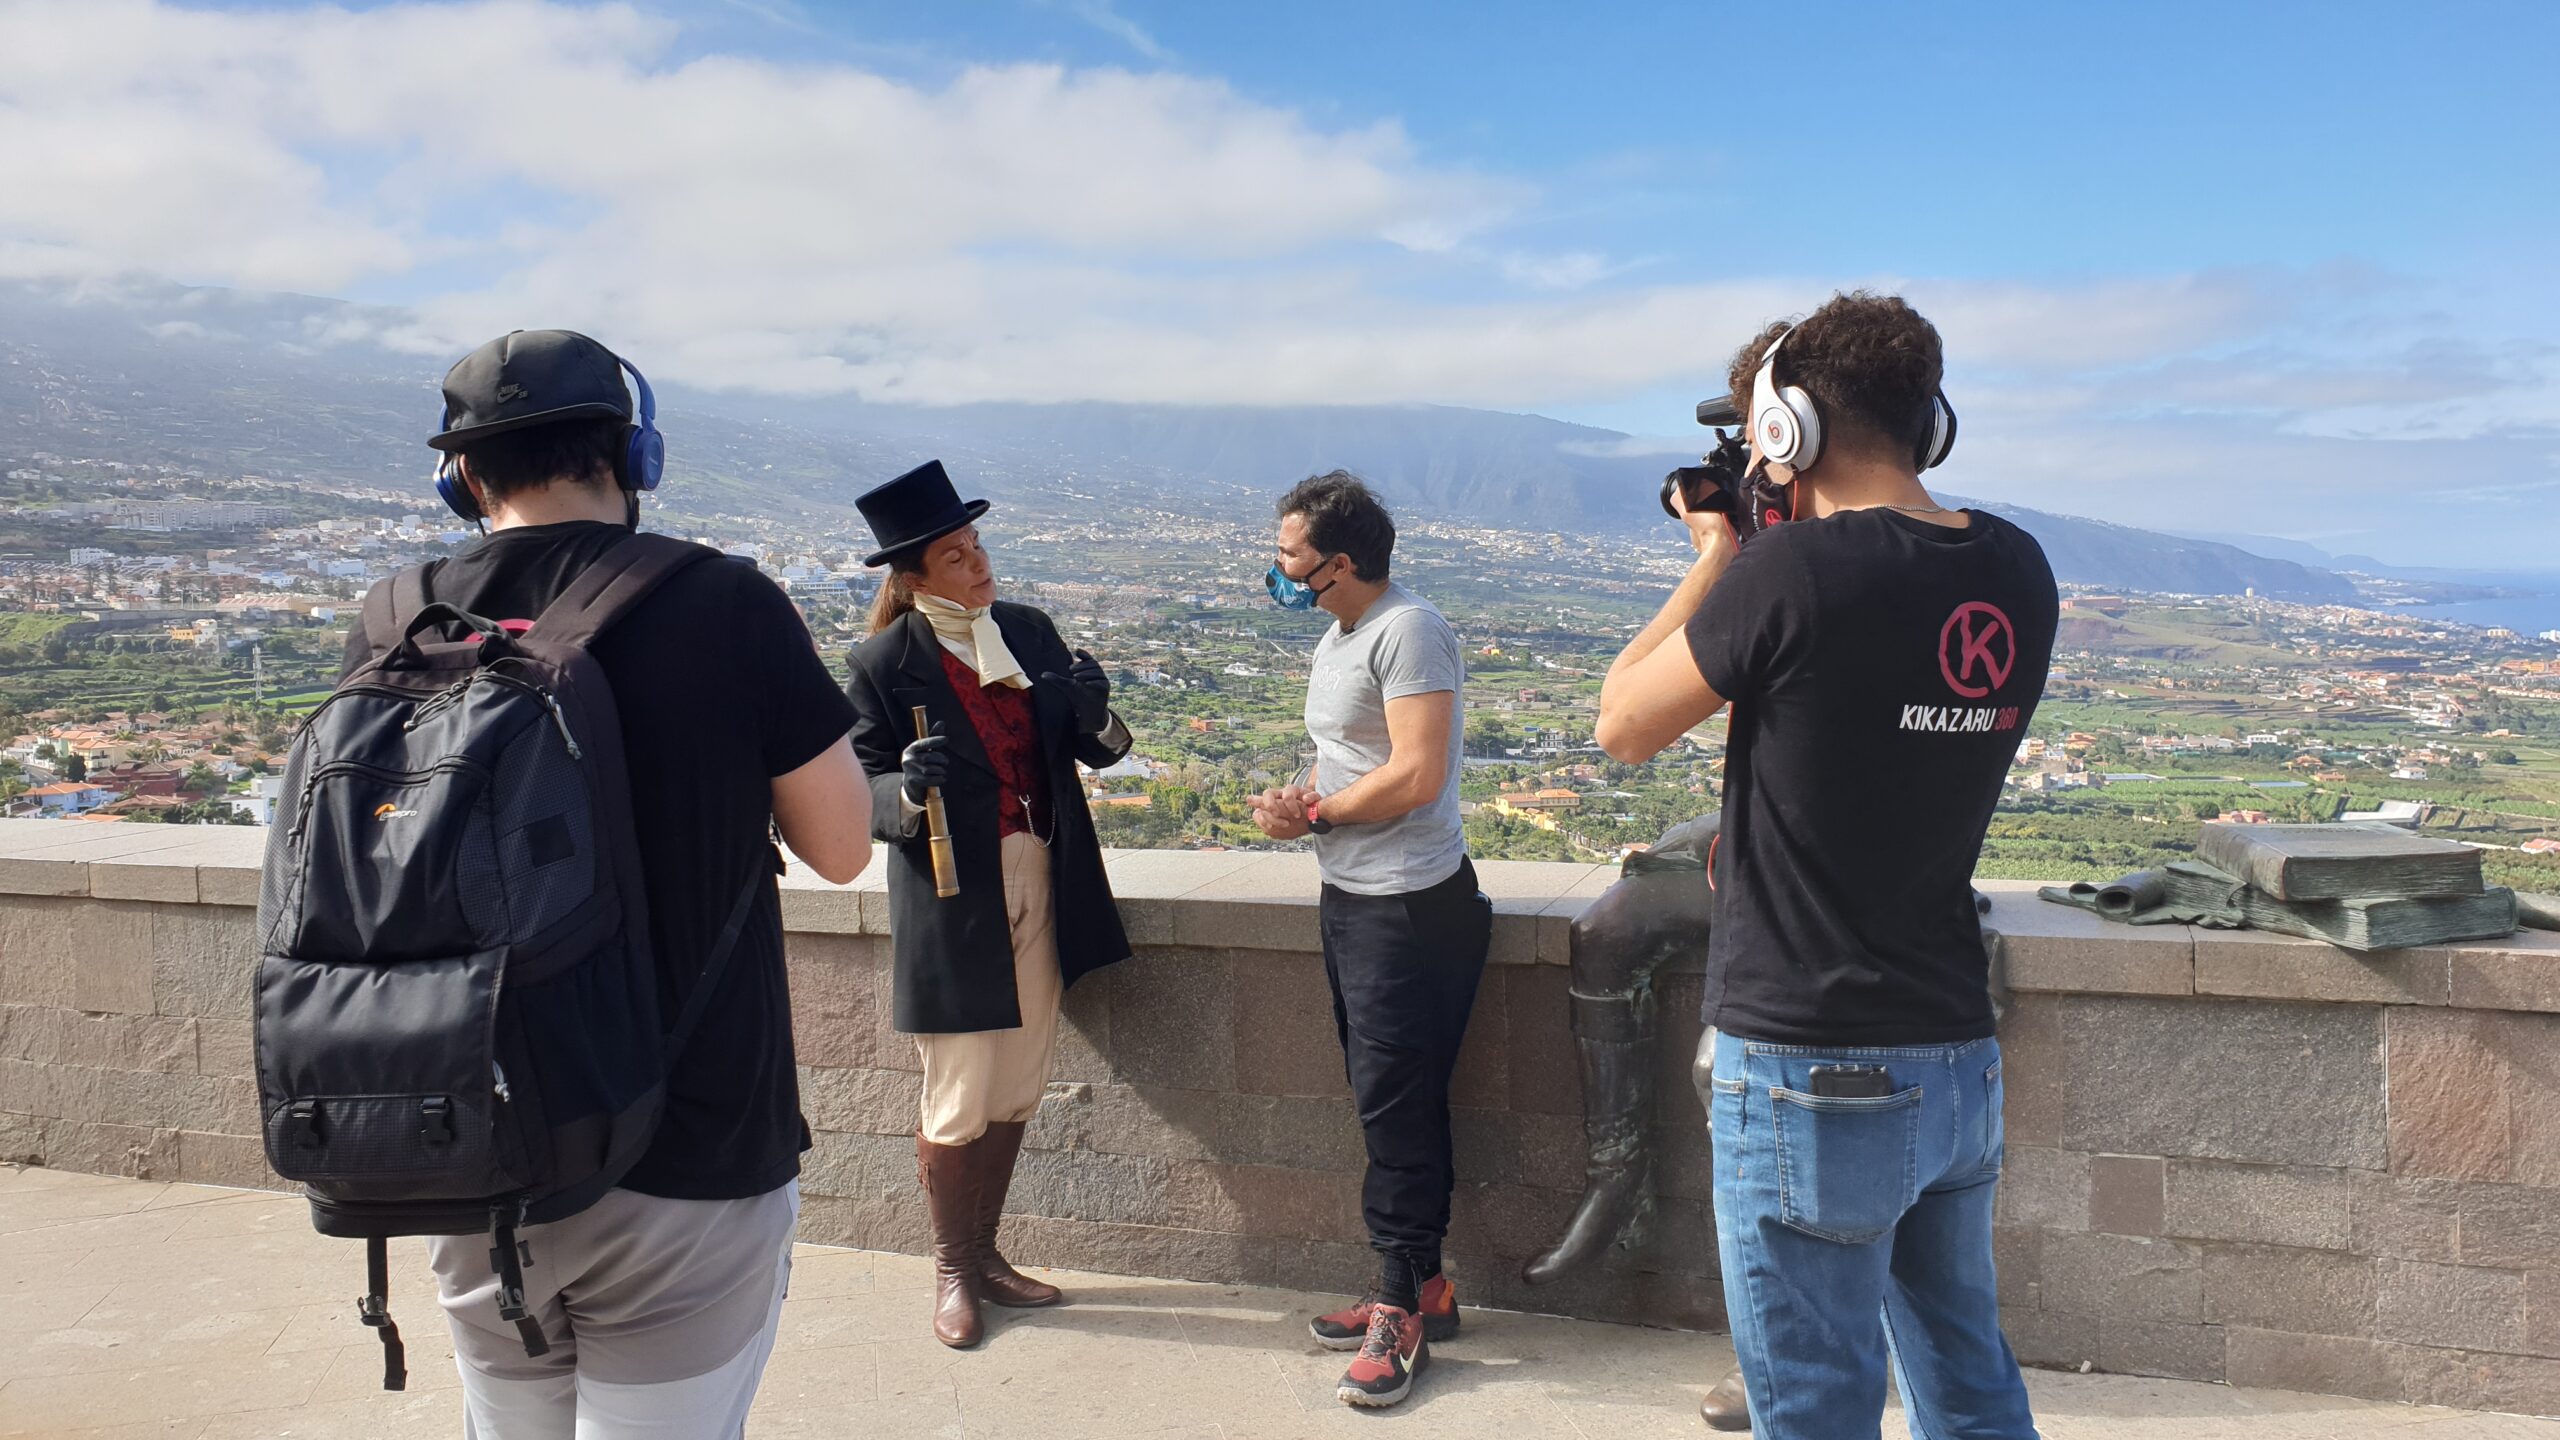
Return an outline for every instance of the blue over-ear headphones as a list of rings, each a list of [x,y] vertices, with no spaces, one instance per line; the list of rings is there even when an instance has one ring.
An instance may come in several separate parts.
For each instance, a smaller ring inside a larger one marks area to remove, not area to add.
[[[626,491],[654,491],[662,479],[665,462],[665,443],[655,424],[655,405],[653,392],[644,375],[632,364],[617,355],[615,362],[633,378],[638,398],[638,423],[628,427],[625,459],[617,479]]]
[[[626,426],[626,449],[616,472],[616,481],[626,492],[653,491],[662,481],[665,464],[665,439],[656,427],[654,393],[644,375],[629,361],[614,354],[615,363],[632,378],[637,392],[637,422]],[[447,452],[440,461],[435,476],[435,489],[450,511],[466,521],[477,523],[485,518],[476,498],[460,475],[459,455]],[[449,428],[452,414],[447,410],[442,425]]]
[[[457,457],[448,451],[441,456],[435,472],[434,483],[437,494],[450,511],[467,522],[478,523],[484,516],[475,498],[459,476]]]

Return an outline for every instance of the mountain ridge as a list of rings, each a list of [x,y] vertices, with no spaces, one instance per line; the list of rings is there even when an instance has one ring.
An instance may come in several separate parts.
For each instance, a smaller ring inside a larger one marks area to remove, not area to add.
[[[1415,513],[1539,529],[1636,536],[1664,524],[1655,498],[1673,457],[1612,454],[1627,436],[1545,417],[1451,406],[1158,406],[1092,402],[928,408],[720,392],[662,383],[659,409],[679,478],[693,465],[722,503],[790,517],[841,516],[853,493],[933,453],[977,459],[1000,499],[1084,470],[1132,474],[1189,503],[1230,503],[1237,491],[1273,492],[1307,475],[1344,467],[1365,476],[1392,505]],[[67,300],[29,284],[0,284],[0,449],[82,451],[121,446],[122,457],[409,485],[426,466],[421,443],[438,414],[433,361],[331,336],[378,327],[383,313],[337,301],[133,282],[108,299]],[[2039,538],[2062,581],[2110,588],[2354,603],[2355,586],[2329,571],[2231,545],[1997,502],[1965,502],[2011,518]]]

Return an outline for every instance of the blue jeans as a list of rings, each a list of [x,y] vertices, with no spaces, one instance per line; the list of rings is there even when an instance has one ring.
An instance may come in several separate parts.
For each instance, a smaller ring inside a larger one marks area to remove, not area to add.
[[[1890,1362],[1914,1440],[2032,1440],[2036,1434],[2018,1365],[1999,1328],[1992,1247],[1993,1202],[2003,1154],[2001,1057],[1994,1039],[1942,1046],[1834,1049],[1758,1043],[1719,1033],[1713,1041],[1711,1114],[1715,1205],[1727,1307],[1758,1440],[1838,1440],[1879,1434]],[[1886,1066],[1892,1093],[1873,1099],[1818,1098],[1808,1094],[1810,1069],[1823,1064]]]

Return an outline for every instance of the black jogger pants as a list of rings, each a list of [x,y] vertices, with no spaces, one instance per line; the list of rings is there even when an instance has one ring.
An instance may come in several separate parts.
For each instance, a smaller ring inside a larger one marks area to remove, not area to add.
[[[1337,1027],[1368,1156],[1363,1193],[1364,1218],[1374,1250],[1413,1261],[1423,1275],[1436,1271],[1449,1220],[1453,1172],[1449,1087],[1487,956],[1492,911],[1468,860],[1450,878],[1425,890],[1385,896],[1357,894],[1325,885],[1320,898],[1320,926]]]

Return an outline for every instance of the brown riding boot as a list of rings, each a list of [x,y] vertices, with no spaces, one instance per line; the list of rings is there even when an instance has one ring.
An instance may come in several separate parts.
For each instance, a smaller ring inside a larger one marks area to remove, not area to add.
[[[1752,1428],[1742,1373],[1737,1370],[1728,1376],[1709,1392],[1701,1406],[1701,1418],[1710,1429],[1722,1432],[1744,1432]]]
[[[1059,1288],[1019,1274],[999,1253],[996,1242],[1001,1216],[1026,1129],[1025,1122],[995,1122],[973,1148],[978,1157],[977,1188],[979,1209],[974,1275],[979,1296],[986,1302],[1010,1308],[1034,1308],[1056,1304],[1063,1298]]]
[[[978,1230],[977,1155],[980,1143],[946,1147],[917,1136],[919,1177],[927,1193],[936,1286],[933,1327],[936,1338],[949,1347],[968,1348],[977,1345],[983,1337],[974,1272]]]

